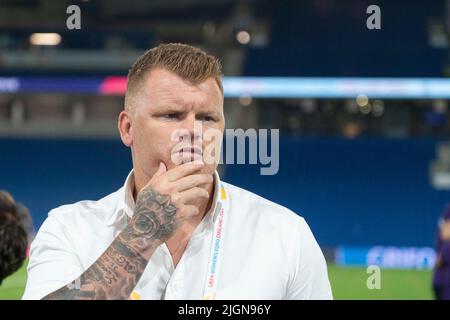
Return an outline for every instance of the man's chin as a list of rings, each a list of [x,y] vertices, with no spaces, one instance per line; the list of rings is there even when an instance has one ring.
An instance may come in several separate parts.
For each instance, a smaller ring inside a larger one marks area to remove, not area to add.
[[[185,153],[181,154],[172,154],[171,161],[173,165],[177,166],[185,163],[199,161],[204,162],[202,155],[195,153]]]

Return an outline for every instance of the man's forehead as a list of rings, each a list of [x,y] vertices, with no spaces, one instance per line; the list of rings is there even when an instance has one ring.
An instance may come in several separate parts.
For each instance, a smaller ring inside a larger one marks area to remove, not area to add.
[[[197,107],[202,107],[214,109],[223,106],[223,96],[212,78],[200,84],[192,84],[184,82],[168,82],[167,79],[161,79],[161,81],[155,81],[151,80],[146,82],[145,89],[145,97],[152,105],[157,106],[178,107],[182,108],[190,106]]]
[[[215,79],[211,77],[200,83],[194,83],[181,77],[174,73],[163,69],[156,69],[150,71],[145,77],[144,82],[144,86],[147,92],[152,95],[157,95],[171,99],[175,98],[182,99],[184,95],[193,95],[206,96],[212,99],[222,98],[222,93]]]

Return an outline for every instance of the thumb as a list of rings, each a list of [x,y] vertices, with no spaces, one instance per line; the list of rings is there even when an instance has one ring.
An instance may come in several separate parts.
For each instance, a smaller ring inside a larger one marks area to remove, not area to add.
[[[162,162],[160,162],[159,167],[157,171],[154,175],[154,177],[157,177],[161,175],[167,171],[167,169],[164,163]]]

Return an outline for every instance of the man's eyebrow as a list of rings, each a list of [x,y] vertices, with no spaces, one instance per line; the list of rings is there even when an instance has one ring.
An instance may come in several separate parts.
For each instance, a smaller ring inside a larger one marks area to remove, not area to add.
[[[185,110],[186,109],[182,106],[174,103],[162,103],[158,105],[155,105],[153,109],[155,113],[156,112],[184,112]]]
[[[207,115],[218,116],[220,114],[217,110],[202,110],[196,113],[198,114],[196,115],[201,116]]]

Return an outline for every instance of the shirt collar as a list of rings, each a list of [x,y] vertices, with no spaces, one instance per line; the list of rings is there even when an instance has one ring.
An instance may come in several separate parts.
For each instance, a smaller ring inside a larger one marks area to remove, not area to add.
[[[107,226],[111,226],[121,221],[126,217],[131,218],[133,214],[135,206],[135,201],[133,195],[134,188],[135,184],[134,176],[134,172],[135,171],[131,170],[127,177],[123,186],[118,192],[118,197],[117,201],[116,209],[114,213],[106,222]],[[203,219],[207,224],[214,224],[217,216],[217,209],[219,197],[221,190],[221,183],[219,175],[216,170],[214,173],[214,190],[213,201],[210,209]]]

